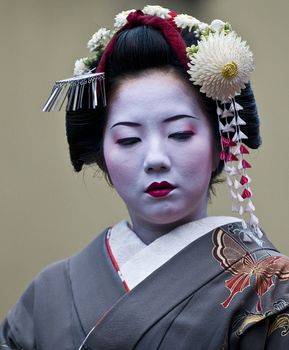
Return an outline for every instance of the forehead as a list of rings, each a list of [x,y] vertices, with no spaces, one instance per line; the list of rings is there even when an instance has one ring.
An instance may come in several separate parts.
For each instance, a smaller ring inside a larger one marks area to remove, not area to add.
[[[145,75],[135,78],[124,80],[120,85],[113,96],[109,104],[108,123],[114,122],[124,118],[137,121],[143,120],[152,116],[154,120],[165,118],[172,115],[181,114],[193,114],[201,117],[203,113],[201,106],[193,90],[174,73],[156,72],[152,72]]]

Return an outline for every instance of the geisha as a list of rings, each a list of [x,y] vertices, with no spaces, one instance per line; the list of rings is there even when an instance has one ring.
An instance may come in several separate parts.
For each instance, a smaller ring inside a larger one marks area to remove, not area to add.
[[[289,347],[289,259],[278,252],[259,227],[249,185],[251,180],[247,171],[251,165],[246,159],[249,150],[260,147],[259,119],[250,81],[253,66],[252,55],[246,43],[241,40],[228,24],[216,19],[209,25],[187,15],[181,15],[159,6],[147,6],[141,11],[125,11],[116,16],[114,32],[101,28],[88,43],[93,56],[76,61],[74,78],[57,82],[44,108],[47,112],[66,102],[66,124],[71,160],[75,170],[80,171],[85,164],[97,163],[127,206],[131,222],[122,221],[105,230],[78,254],[49,266],[37,276],[8,314],[0,329],[0,349],[71,349],[109,350],[116,349],[181,349],[285,349]],[[210,217],[207,213],[208,198],[222,170],[226,174],[233,210],[238,212],[241,218],[224,216]]]

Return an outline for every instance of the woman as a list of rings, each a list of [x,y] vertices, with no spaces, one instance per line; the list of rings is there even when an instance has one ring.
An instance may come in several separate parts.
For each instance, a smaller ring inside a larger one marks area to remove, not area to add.
[[[97,163],[126,204],[132,224],[123,221],[106,230],[79,254],[48,267],[36,277],[2,323],[0,341],[3,349],[206,349],[284,349],[289,345],[289,259],[278,252],[259,229],[248,185],[250,181],[246,171],[250,164],[244,159],[249,147],[256,148],[260,146],[259,121],[253,94],[249,84],[249,75],[252,69],[251,54],[247,47],[231,30],[230,25],[215,20],[210,27],[189,16],[176,14],[157,6],[147,6],[141,11],[129,11],[116,16],[116,27],[120,29],[112,36],[103,28],[87,44],[95,55],[92,59],[78,60],[75,73],[87,74],[56,86],[44,110],[49,110],[66,96],[64,88],[69,86],[67,109],[67,133],[72,163],[76,171],[80,171],[84,164]],[[207,217],[207,204],[210,190],[224,167],[234,206],[242,216],[246,210],[251,220],[247,226],[243,220],[232,217]],[[216,68],[221,61],[221,71]]]

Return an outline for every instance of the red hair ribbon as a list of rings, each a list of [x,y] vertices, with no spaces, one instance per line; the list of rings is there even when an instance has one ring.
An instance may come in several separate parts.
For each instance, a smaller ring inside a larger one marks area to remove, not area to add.
[[[139,26],[145,25],[150,26],[160,31],[163,35],[173,50],[180,63],[186,68],[187,68],[188,59],[186,54],[186,50],[187,46],[177,30],[166,20],[156,16],[145,15],[140,9],[129,14],[127,18],[128,23],[127,23],[118,31],[114,35],[108,44],[101,58],[98,66],[96,72],[105,72],[107,58],[111,55],[117,37],[119,33],[127,29]]]

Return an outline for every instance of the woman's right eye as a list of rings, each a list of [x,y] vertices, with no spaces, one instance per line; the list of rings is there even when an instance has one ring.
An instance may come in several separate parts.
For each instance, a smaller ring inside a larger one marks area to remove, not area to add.
[[[117,143],[122,146],[129,146],[134,144],[140,141],[140,139],[135,137],[131,137],[127,138],[124,138],[117,140]]]

